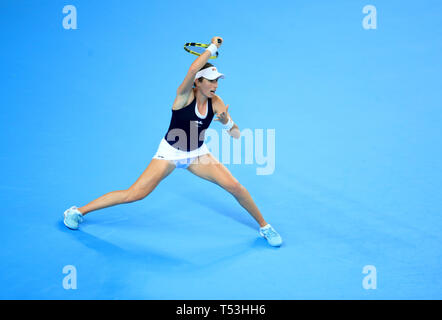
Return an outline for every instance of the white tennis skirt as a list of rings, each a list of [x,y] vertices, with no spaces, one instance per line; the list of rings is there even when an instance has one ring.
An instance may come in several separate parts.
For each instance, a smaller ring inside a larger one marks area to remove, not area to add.
[[[185,168],[197,158],[200,156],[210,153],[209,149],[205,143],[199,148],[188,152],[176,149],[169,144],[163,137],[155,154],[153,157],[154,159],[171,160],[175,163],[177,167]]]

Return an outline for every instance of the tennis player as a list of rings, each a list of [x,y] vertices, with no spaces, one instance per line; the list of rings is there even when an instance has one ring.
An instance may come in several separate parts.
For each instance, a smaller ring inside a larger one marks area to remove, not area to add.
[[[161,142],[156,153],[148,166],[142,174],[129,189],[110,192],[102,196],[82,207],[73,206],[64,212],[64,224],[71,229],[77,229],[87,213],[119,204],[129,203],[143,199],[153,191],[163,179],[167,177],[175,168],[183,168],[202,178],[218,185],[231,194],[245,210],[247,210],[260,226],[259,232],[268,242],[272,246],[279,246],[283,243],[280,236],[271,225],[267,223],[246,188],[235,179],[226,167],[213,156],[204,142],[205,131],[209,126],[216,114],[216,121],[220,122],[232,137],[239,138],[240,134],[239,128],[233,121],[224,102],[216,93],[219,78],[224,78],[223,74],[218,72],[216,67],[207,62],[210,57],[215,55],[222,43],[222,38],[214,37],[208,47],[191,65],[186,76],[177,90],[176,97],[172,106],[172,116],[168,130]]]

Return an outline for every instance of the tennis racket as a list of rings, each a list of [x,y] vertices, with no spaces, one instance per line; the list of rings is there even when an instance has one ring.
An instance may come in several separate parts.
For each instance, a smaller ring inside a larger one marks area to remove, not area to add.
[[[184,50],[192,54],[199,56],[204,53],[204,51],[208,48],[210,44],[196,43],[192,42],[190,43],[186,43],[184,46]],[[212,56],[208,59],[215,59],[218,57],[218,53],[217,51],[215,56]],[[221,41],[222,40],[218,39],[218,43],[221,43]]]

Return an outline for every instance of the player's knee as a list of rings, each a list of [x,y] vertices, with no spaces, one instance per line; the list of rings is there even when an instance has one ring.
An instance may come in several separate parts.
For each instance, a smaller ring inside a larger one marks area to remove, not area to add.
[[[243,193],[245,189],[244,188],[238,181],[234,180],[232,181],[230,181],[226,186],[226,188],[231,194],[235,196],[239,196]]]
[[[150,190],[134,189],[128,189],[127,192],[125,200],[126,203],[129,203],[142,200],[143,199],[151,192]]]

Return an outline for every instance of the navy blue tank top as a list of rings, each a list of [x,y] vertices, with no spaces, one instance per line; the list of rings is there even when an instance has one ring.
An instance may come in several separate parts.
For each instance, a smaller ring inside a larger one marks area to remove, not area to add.
[[[196,149],[202,146],[204,142],[206,129],[208,128],[214,116],[212,108],[212,99],[208,99],[206,116],[202,118],[196,114],[196,96],[191,103],[185,107],[178,110],[172,110],[172,116],[169,128],[164,138],[170,145],[179,150],[188,152]]]

